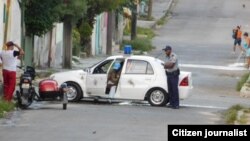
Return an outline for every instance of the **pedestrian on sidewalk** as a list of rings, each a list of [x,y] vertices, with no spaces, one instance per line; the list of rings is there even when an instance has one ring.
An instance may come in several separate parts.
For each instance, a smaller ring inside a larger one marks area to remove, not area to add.
[[[13,94],[15,90],[16,82],[16,75],[17,59],[20,59],[23,54],[24,56],[24,52],[23,49],[16,44],[11,41],[9,41],[4,45],[6,45],[6,49],[1,52],[0,53],[0,57],[2,61],[3,71],[3,86],[4,92],[3,99],[9,102],[11,102],[12,98],[13,98]],[[17,50],[15,48],[16,46]]]
[[[244,50],[241,45],[242,37],[241,39],[242,35],[241,26],[237,26],[234,30],[233,28],[233,37],[234,41],[233,52],[235,54],[237,46],[241,51],[245,51]]]
[[[179,91],[178,86],[180,70],[179,69],[177,56],[176,54],[172,52],[172,47],[167,45],[163,50],[165,51],[166,56],[166,60],[164,66],[164,67],[166,71],[168,86],[168,91],[170,95],[170,107],[174,109],[179,109]]]
[[[249,36],[247,32],[246,31],[243,35],[244,39],[243,47],[244,47],[246,54],[247,68],[248,69],[250,70],[250,40]]]

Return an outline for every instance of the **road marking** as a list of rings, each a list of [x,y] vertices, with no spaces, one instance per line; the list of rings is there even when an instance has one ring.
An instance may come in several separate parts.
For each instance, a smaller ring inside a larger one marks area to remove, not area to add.
[[[244,68],[244,66],[238,64],[240,63],[235,63],[237,64],[231,64],[227,66],[222,66],[210,65],[206,65],[190,64],[180,64],[181,67],[196,68],[210,69],[219,70],[225,70],[234,71],[238,71],[246,70],[248,69]]]
[[[224,110],[229,108],[216,106],[201,105],[184,104],[180,104],[180,106],[185,107],[189,107],[202,108],[215,109],[219,109]],[[125,102],[121,102],[116,105],[127,106],[150,106],[150,104],[146,102],[133,103],[132,101],[123,101]]]
[[[224,107],[214,106],[210,106],[206,105],[208,106],[204,105],[198,105],[186,104],[182,104],[180,105],[186,107],[190,107],[203,108],[216,109],[221,109],[224,110],[229,108]]]

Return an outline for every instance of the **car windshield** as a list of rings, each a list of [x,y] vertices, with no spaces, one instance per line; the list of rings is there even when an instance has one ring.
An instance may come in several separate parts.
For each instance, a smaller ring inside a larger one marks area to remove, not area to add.
[[[84,66],[83,69],[84,71],[88,71],[87,70],[92,68],[101,62],[104,62],[102,61],[106,60],[106,57],[104,60],[103,58],[100,62],[99,60],[93,64],[92,64],[88,66]]]

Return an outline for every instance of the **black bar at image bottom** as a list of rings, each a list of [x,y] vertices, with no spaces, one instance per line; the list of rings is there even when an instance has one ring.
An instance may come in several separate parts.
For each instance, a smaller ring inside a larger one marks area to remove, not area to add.
[[[193,141],[204,141],[202,140],[208,141],[218,139],[250,139],[250,125],[168,125],[168,141],[175,141],[181,139],[189,139]]]

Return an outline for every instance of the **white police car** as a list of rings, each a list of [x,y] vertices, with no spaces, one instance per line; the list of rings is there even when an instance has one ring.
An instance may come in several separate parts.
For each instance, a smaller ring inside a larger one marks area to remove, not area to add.
[[[71,101],[78,101],[83,98],[109,98],[109,95],[105,94],[107,83],[107,76],[113,65],[117,61],[121,63],[121,72],[120,76],[114,97],[114,99],[135,100],[145,100],[149,102],[152,106],[162,106],[167,104],[169,100],[169,96],[165,71],[162,64],[164,62],[156,58],[148,56],[138,56],[134,55],[128,56],[113,56],[109,57],[90,67],[86,69],[63,72],[56,73],[51,75],[50,78],[56,80],[60,86],[64,82],[69,85],[70,90],[68,94],[68,99]],[[184,99],[190,96],[190,91],[192,88],[192,83],[191,72],[185,72],[181,71],[179,78],[179,95],[180,99]]]

